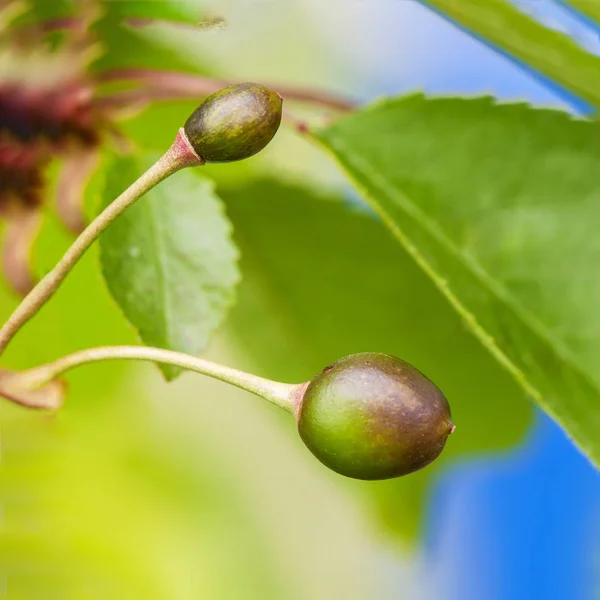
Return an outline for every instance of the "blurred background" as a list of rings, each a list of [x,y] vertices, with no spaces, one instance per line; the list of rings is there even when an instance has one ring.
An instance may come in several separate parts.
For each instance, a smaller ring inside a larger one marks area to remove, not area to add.
[[[447,393],[458,428],[441,460],[424,471],[394,482],[356,483],[330,473],[306,451],[287,416],[246,393],[192,374],[166,385],[153,367],[116,364],[89,366],[70,374],[68,406],[56,416],[32,414],[4,403],[0,408],[2,445],[0,567],[0,596],[13,599],[172,598],[329,600],[333,599],[482,600],[556,599],[589,600],[600,598],[600,476],[549,419],[536,410],[519,387],[469,334],[438,292],[347,186],[335,165],[289,126],[262,155],[239,166],[211,166],[206,172],[216,180],[242,254],[239,299],[206,356],[281,381],[306,381],[335,358],[357,351],[384,351],[401,356],[426,373]],[[199,32],[154,26],[136,35],[160,36],[177,62],[231,80],[252,80],[321,88],[365,102],[417,90],[446,95],[492,94],[503,100],[521,100],[583,114],[587,108],[413,0],[205,0],[199,8],[208,16],[225,18],[226,28]],[[26,328],[7,353],[8,364],[27,367],[85,346],[136,342],[98,276],[97,255],[89,253],[53,302]],[[194,103],[176,102],[153,106],[124,124],[127,135],[148,150],[164,150]],[[522,9],[568,34],[596,52],[599,34],[554,2],[521,1]],[[36,267],[41,274],[52,266],[70,240],[51,211],[35,252]],[[0,318],[5,319],[17,302],[8,288],[0,288]]]

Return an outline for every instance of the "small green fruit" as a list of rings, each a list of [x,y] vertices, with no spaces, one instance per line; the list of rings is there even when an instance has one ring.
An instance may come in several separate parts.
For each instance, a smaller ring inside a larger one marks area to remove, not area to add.
[[[367,480],[387,479],[408,474],[426,466],[436,459],[444,448],[448,435],[454,431],[448,402],[440,390],[425,376],[406,362],[389,355],[378,353],[361,353],[342,358],[326,368],[307,385],[297,406],[297,417],[299,432],[306,445],[319,460],[337,473],[353,478]]]
[[[282,99],[279,94],[272,92],[262,85],[253,83],[243,83],[228,87],[208,97],[194,112],[186,122],[184,129],[188,139],[196,152],[205,162],[222,163],[242,160],[258,153],[272,140],[280,125],[282,116]]]

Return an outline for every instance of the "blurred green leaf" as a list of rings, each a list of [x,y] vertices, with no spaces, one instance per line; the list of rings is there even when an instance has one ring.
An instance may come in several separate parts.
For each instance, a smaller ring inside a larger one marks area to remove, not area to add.
[[[156,21],[164,21],[193,26],[199,25],[201,20],[196,3],[183,0],[98,0],[83,3],[76,0],[25,0],[24,4],[27,8],[27,12],[23,18],[22,22],[33,22],[41,20],[78,16],[82,9],[87,12],[97,6],[100,10],[110,12],[122,21],[133,19]]]
[[[146,68],[198,72],[203,72],[203,60],[183,47],[177,47],[177,38],[165,36],[170,26],[159,23],[150,27],[140,29],[129,26],[125,17],[140,16],[142,12],[153,12],[157,15],[178,14],[185,15],[188,22],[198,22],[200,18],[193,6],[197,3],[160,1],[142,2],[123,2],[119,0],[104,0],[99,18],[94,24],[93,30],[105,51],[94,64],[94,69],[100,71],[125,68]],[[198,35],[203,35],[199,30]]]
[[[154,189],[117,219],[100,239],[102,271],[110,291],[128,319],[136,328],[145,344],[196,355],[206,348],[210,335],[219,325],[233,302],[235,289],[239,277],[237,269],[237,251],[230,238],[230,226],[211,182],[191,171],[182,171]],[[144,171],[143,162],[132,158],[118,158],[108,167],[104,201],[105,207]],[[161,365],[161,369],[169,381],[177,376],[181,370],[167,365]]]
[[[508,0],[420,0],[426,5],[430,6],[462,27],[473,32],[507,54],[516,58],[596,106],[600,106],[600,58],[587,52],[566,34],[547,28],[522,12]]]
[[[17,24],[28,24],[46,20],[57,19],[72,16],[74,9],[74,5],[72,0],[57,0],[50,2],[47,0],[23,0],[21,3],[16,0],[8,0],[5,4],[21,4],[24,10],[15,22]]]
[[[125,68],[147,68],[196,72],[202,71],[203,65],[198,56],[192,54],[172,36],[168,37],[169,25],[165,21],[190,25],[203,25],[196,2],[171,2],[167,0],[138,1],[120,0],[101,0],[82,3],[71,0],[28,0],[23,2],[22,11],[17,11],[10,23],[16,25],[28,25],[40,22],[77,18],[92,19],[90,42],[96,40],[102,50],[92,65],[92,69],[98,71]],[[149,21],[149,27],[140,28],[130,26],[132,20]],[[57,38],[63,41],[71,37],[68,30]],[[198,35],[202,34],[202,27],[198,27]],[[21,6],[14,2],[14,7]]]
[[[228,332],[245,354],[249,367],[264,376],[290,382],[306,381],[335,359],[354,352],[377,351],[398,355],[416,366],[435,381],[448,396],[458,428],[438,462],[417,474],[386,482],[354,484],[377,501],[383,520],[404,540],[413,539],[420,526],[428,492],[436,473],[462,456],[509,447],[521,438],[529,421],[531,407],[516,384],[477,343],[435,287],[380,222],[370,214],[342,206],[338,198],[321,198],[304,189],[271,181],[249,183],[244,187],[220,190],[234,224],[236,239],[242,252],[242,280],[238,302],[228,322]],[[332,473],[337,483],[347,481]],[[307,450],[306,461],[315,461]]]
[[[103,4],[123,19],[145,19],[169,22],[194,26],[198,26],[202,20],[197,12],[197,4],[182,0],[102,0],[101,4]]]
[[[600,331],[598,269],[600,254],[595,223],[600,216],[600,185],[597,174],[600,151],[600,124],[573,119],[559,111],[535,110],[523,104],[498,105],[491,99],[429,99],[416,95],[380,103],[317,133],[319,140],[333,153],[358,188],[397,238],[437,285],[482,343],[565,429],[596,464],[600,464],[600,387],[598,335]]]
[[[596,0],[565,0],[565,3],[571,6],[575,9],[579,11],[583,14],[595,20],[600,24],[600,6]]]

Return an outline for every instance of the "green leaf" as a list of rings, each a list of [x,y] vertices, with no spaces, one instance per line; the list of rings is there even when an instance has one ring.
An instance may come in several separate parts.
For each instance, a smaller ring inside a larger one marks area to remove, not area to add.
[[[16,24],[22,25],[34,23],[47,20],[58,19],[71,16],[74,11],[74,6],[72,0],[58,0],[51,2],[44,0],[26,0],[21,3],[24,9],[22,15],[16,20]],[[19,4],[14,0],[9,0],[8,4]]]
[[[166,21],[178,24],[196,26],[200,29],[206,27],[206,20],[201,17],[196,3],[186,1],[172,2],[168,0],[100,0],[97,7],[92,3],[90,12],[89,7],[83,6],[75,0],[27,0],[12,22],[15,25],[29,25],[40,22],[58,20],[66,18],[92,18],[93,22],[90,30],[90,41],[98,41],[98,47],[103,50],[94,61],[93,69],[97,71],[121,68],[146,68],[193,71],[198,72],[202,67],[201,60],[182,45],[178,46],[173,40],[165,41],[162,34],[130,26],[131,21]],[[63,37],[67,39],[71,35],[68,31]]]
[[[578,11],[587,16],[595,20],[600,24],[600,7],[596,0],[565,0],[565,3],[571,6]]]
[[[163,36],[151,35],[143,29],[129,27],[124,21],[122,12],[119,7],[119,2],[111,2],[106,5],[106,10],[99,20],[94,24],[93,30],[105,51],[94,63],[93,68],[98,71],[125,68],[146,68],[170,70],[181,70],[197,72],[202,66],[202,59],[190,52],[186,52],[173,41],[167,42],[163,40]],[[147,2],[148,7],[154,3]]]
[[[117,14],[123,19],[133,19],[165,21],[194,26],[198,26],[201,22],[201,18],[193,4],[187,1],[159,0],[103,0],[102,4]]]
[[[227,330],[245,355],[248,368],[264,376],[289,382],[307,381],[336,358],[360,351],[380,351],[396,355],[415,365],[435,381],[448,396],[457,428],[440,459],[428,468],[407,477],[380,483],[351,483],[374,501],[383,520],[403,541],[413,539],[419,530],[428,492],[439,470],[463,457],[510,446],[520,440],[529,421],[531,408],[520,388],[467,331],[445,299],[383,225],[369,213],[342,205],[338,198],[321,198],[304,189],[269,181],[250,183],[241,188],[221,189],[242,255],[243,278],[236,305],[227,323]],[[306,461],[325,476],[330,473],[302,447]],[[350,481],[331,473],[338,485]]]
[[[166,0],[100,0],[98,3],[103,11],[107,11],[113,14],[123,21],[131,19],[163,21],[193,26],[197,26],[202,22],[195,3],[183,0],[176,1]],[[25,0],[28,8],[28,20],[32,22],[39,20],[53,19],[81,15],[82,7],[76,0],[30,0]],[[87,12],[88,8],[84,6],[82,11]]]
[[[600,58],[587,52],[567,35],[545,27],[520,11],[519,9],[506,0],[421,0],[424,4],[430,6],[465,28],[477,34],[501,50],[518,59],[596,106],[600,106]]]
[[[231,228],[210,180],[198,176],[192,171],[182,171],[153,190],[118,218],[104,234],[100,240],[102,269],[110,291],[128,319],[136,328],[145,344],[197,355],[206,348],[210,334],[219,326],[232,303],[238,278],[237,251],[230,238]],[[130,158],[119,158],[109,167],[104,197],[107,203],[116,197],[144,171],[140,162]],[[163,374],[171,381],[180,370],[162,365]]]
[[[600,359],[600,333],[598,269],[600,258],[596,224],[600,214],[600,181],[597,174],[600,151],[600,124],[570,118],[559,111],[535,110],[523,104],[498,105],[491,99],[429,99],[417,95],[375,105],[317,133],[317,137],[337,158],[348,175],[398,239],[433,280],[475,335],[536,399],[540,406],[556,419],[595,463],[600,465],[600,376],[597,369]]]

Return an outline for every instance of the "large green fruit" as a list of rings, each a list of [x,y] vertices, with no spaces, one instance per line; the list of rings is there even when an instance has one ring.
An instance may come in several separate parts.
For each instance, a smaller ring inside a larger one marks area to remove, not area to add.
[[[407,363],[395,357],[379,353],[362,353],[343,358],[326,368],[309,383],[303,393],[297,408],[298,431],[306,445],[321,462],[336,472],[349,477],[366,480],[386,479],[408,474],[426,466],[436,459],[444,448],[447,438],[454,430],[449,404],[441,391],[424,375]]]

